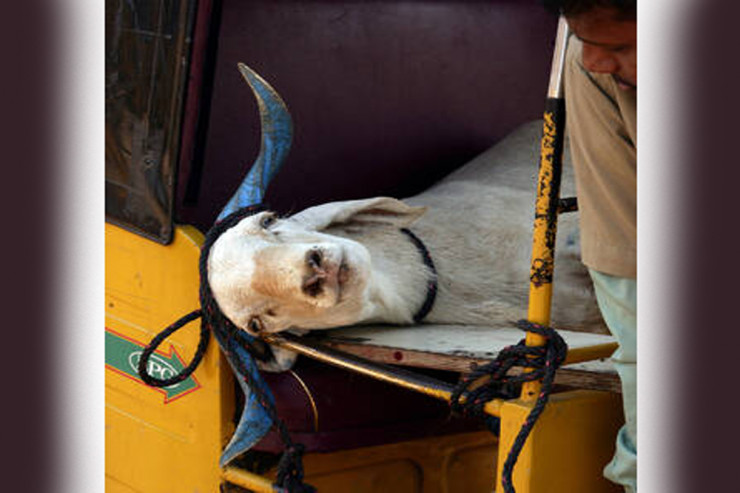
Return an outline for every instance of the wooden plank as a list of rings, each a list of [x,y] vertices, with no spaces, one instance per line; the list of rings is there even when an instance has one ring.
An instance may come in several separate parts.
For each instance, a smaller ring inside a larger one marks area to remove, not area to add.
[[[496,358],[500,350],[521,340],[524,334],[521,330],[509,327],[496,327],[441,325],[421,325],[409,327],[385,326],[350,327],[310,333],[312,338],[327,346],[377,362],[415,367],[430,368],[467,373],[476,365],[484,364]],[[612,363],[607,359],[565,365],[557,372],[556,383],[567,386],[621,392],[619,380]],[[571,349],[614,342],[614,338],[607,335],[558,330]]]

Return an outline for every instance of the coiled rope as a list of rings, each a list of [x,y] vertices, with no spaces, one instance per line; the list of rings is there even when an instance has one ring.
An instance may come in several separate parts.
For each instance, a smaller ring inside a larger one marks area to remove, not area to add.
[[[510,449],[502,470],[502,485],[506,493],[515,493],[512,478],[513,470],[525,442],[548,401],[557,368],[562,364],[567,355],[567,345],[560,335],[552,328],[520,319],[516,324],[519,329],[541,335],[546,339],[544,346],[527,346],[524,339],[515,345],[504,348],[494,361],[478,367],[460,381],[453,391],[450,404],[453,411],[484,418],[491,431],[496,435],[495,422],[483,410],[485,403],[497,398],[511,399],[513,388],[522,383],[537,380],[542,380],[541,390],[533,407],[527,417]],[[514,375],[508,373],[513,367],[522,367],[528,370]],[[484,383],[480,384],[480,379],[488,379]]]

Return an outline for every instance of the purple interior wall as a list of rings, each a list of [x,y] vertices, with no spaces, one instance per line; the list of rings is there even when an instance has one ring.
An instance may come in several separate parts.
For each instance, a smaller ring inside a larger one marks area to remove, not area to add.
[[[187,162],[179,177],[177,201],[178,220],[207,230],[240,181],[259,150],[259,122],[254,98],[235,67],[239,60],[251,66],[270,82],[284,98],[294,118],[295,134],[291,155],[267,192],[266,203],[283,214],[322,202],[379,195],[405,197],[422,190],[491,145],[521,123],[539,117],[543,109],[556,22],[536,0],[454,1],[257,1],[223,0],[215,11],[220,13],[212,88],[204,141],[194,143],[201,147],[203,172],[196,203],[183,204],[190,168]]]

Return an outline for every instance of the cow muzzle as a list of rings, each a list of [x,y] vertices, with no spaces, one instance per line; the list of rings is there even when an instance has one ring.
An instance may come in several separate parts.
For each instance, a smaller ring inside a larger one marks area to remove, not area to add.
[[[342,286],[349,278],[349,268],[344,262],[344,256],[339,252],[330,251],[315,246],[307,251],[304,258],[306,273],[302,281],[301,290],[307,296],[318,301],[338,303],[340,301]]]

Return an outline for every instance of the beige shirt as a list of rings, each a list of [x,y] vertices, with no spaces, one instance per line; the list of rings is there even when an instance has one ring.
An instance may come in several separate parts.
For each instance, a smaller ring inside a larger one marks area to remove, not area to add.
[[[590,73],[581,65],[582,42],[571,36],[566,58],[565,77],[566,125],[575,173],[580,216],[582,261],[590,268],[616,276],[636,279],[636,91],[625,91],[620,89],[610,75]]]

